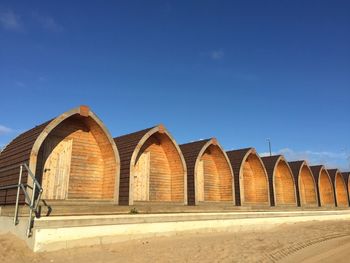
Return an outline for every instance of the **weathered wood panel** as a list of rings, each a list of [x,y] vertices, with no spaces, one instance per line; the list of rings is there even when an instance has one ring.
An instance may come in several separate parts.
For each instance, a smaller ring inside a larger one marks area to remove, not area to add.
[[[53,138],[47,141],[43,146],[44,148],[43,155],[45,160],[43,176],[42,183],[43,191],[42,195],[42,199],[66,199],[68,194],[68,184],[70,172],[71,159],[72,151],[72,140],[63,140],[60,138]]]
[[[157,132],[150,136],[141,147],[137,159],[136,166],[140,165],[140,160],[142,163],[142,156],[149,153],[149,194],[149,201],[171,201],[180,202],[184,200],[184,169],[178,152],[175,146],[167,135]],[[137,187],[138,182],[133,182],[134,195],[139,196],[134,192],[147,191],[144,189],[142,190]],[[135,201],[140,201],[139,199],[135,199]],[[133,170],[135,174],[135,167]],[[146,168],[142,168],[144,171]]]
[[[317,194],[315,184],[313,179],[312,174],[308,167],[305,165],[303,165],[300,172],[299,177],[299,191],[300,201],[302,206],[317,205]]]
[[[202,160],[200,160],[197,166],[197,173],[196,177],[197,181],[196,185],[197,187],[197,198],[198,202],[201,202],[205,200],[204,195],[205,192],[204,187],[204,161]]]
[[[339,172],[337,172],[335,178],[335,189],[337,206],[340,207],[346,207],[348,206],[348,202],[347,195],[346,186],[342,176]]]
[[[56,145],[57,151],[62,151],[63,149],[57,148],[63,141],[70,141],[72,145],[69,172],[69,176],[68,192],[64,197],[68,199],[113,199],[115,184],[115,172],[116,166],[114,158],[113,150],[107,138],[100,128],[92,119],[79,116],[74,116],[64,121],[55,128],[45,140],[43,146],[52,144]],[[47,186],[46,194],[43,196],[48,199],[59,199],[63,198],[52,193],[53,189],[51,185],[47,185],[45,170],[48,156],[45,155],[45,150],[40,149],[38,159],[37,174],[41,174],[43,179],[45,189]],[[61,163],[57,168],[61,175],[68,165]],[[54,182],[53,177],[47,182]],[[49,173],[49,177],[54,176]],[[56,140],[61,137],[60,141]]]
[[[195,205],[203,201],[207,202],[216,201],[214,202],[223,201],[234,201],[233,179],[233,175],[229,160],[228,159],[225,152],[220,147],[215,138],[208,139],[180,145],[181,150],[185,158],[187,166],[187,180],[188,200],[188,204]]]
[[[275,197],[276,205],[294,205],[296,204],[295,193],[295,187],[294,183],[293,176],[285,161],[282,160],[278,162],[275,172],[274,183]]]
[[[268,203],[269,199],[268,198],[269,193],[268,186],[268,180],[267,175],[262,164],[255,153],[250,153],[246,159],[243,165],[243,172],[240,176],[240,184],[243,185],[243,190],[241,195],[241,199],[244,203],[255,204],[261,204]]]
[[[134,183],[134,197],[133,197],[135,201],[149,201],[149,189],[150,167],[150,152],[143,152],[139,158],[136,164],[133,169]]]
[[[72,149],[71,168],[70,175],[75,173],[78,178],[81,174],[85,173],[87,177],[75,180],[76,187],[69,186],[68,194],[68,198],[85,198],[82,193],[88,189],[83,189],[87,185],[91,186],[91,193],[103,192],[99,194],[92,194],[86,198],[95,198],[112,199],[116,190],[115,185],[118,179],[116,176],[119,172],[117,166],[119,160],[116,148],[106,129],[99,119],[93,114],[87,106],[82,106],[71,110],[20,135],[9,144],[0,156],[0,170],[10,167],[10,169],[0,172],[0,185],[17,184],[20,164],[26,162],[36,175],[40,182],[42,180],[43,170],[46,158],[43,158],[44,153],[43,144],[56,136],[61,137],[63,140],[72,139]],[[13,204],[16,189],[0,193],[0,204]],[[27,183],[31,184],[31,180],[29,180],[25,171],[22,178],[22,183]],[[99,186],[99,182],[93,183],[100,179],[102,173],[102,186]],[[24,197],[21,192],[20,200],[23,204]],[[65,191],[62,187],[53,191]],[[75,189],[78,193],[76,197],[73,196]],[[62,162],[62,158],[58,158],[56,162]],[[75,123],[78,127],[74,127],[71,123]],[[73,181],[76,176],[70,176]],[[88,138],[88,141],[84,141],[84,137]],[[45,196],[48,198],[54,198],[53,196]],[[90,165],[84,165],[87,161]],[[59,169],[60,173],[65,169]],[[62,198],[57,196],[55,193],[55,198]],[[102,165],[100,163],[102,155]],[[73,187],[74,191],[70,191]],[[71,196],[69,192],[73,193]]]
[[[319,187],[320,198],[321,206],[334,206],[335,204],[334,194],[332,184],[329,177],[327,173],[323,168],[320,174],[318,187]]]

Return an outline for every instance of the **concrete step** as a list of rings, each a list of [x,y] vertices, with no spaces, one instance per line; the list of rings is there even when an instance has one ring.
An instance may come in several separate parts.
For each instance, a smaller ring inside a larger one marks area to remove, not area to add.
[[[189,206],[181,204],[160,202],[161,203],[150,202],[136,203],[132,206],[124,206],[116,205],[111,202],[103,201],[72,201],[59,201],[41,202],[39,206],[39,217],[56,216],[92,215],[106,215],[129,214],[141,214],[192,213],[228,212],[259,212],[268,211],[272,212],[281,211],[306,211],[347,210],[350,208],[338,208],[310,207],[306,208],[286,206],[269,207],[267,206],[235,206],[230,203],[201,203],[196,206]],[[14,216],[15,206],[5,206],[1,208],[0,215],[7,216]],[[29,212],[28,206],[19,206],[19,216],[28,216]]]

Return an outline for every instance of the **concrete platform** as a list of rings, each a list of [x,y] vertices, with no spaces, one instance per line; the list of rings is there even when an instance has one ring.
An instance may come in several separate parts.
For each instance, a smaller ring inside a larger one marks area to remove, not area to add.
[[[323,211],[320,210],[316,211],[260,211],[213,212],[141,214],[97,215],[59,216],[42,217],[34,221],[33,236],[29,238],[25,237],[25,233],[27,221],[27,217],[21,217],[19,225],[14,226],[12,222],[13,218],[8,216],[0,215],[0,234],[10,232],[25,240],[29,247],[34,251],[49,251],[84,246],[112,243],[135,239],[158,236],[168,236],[181,234],[185,232],[197,233],[226,231],[234,233],[239,231],[268,229],[282,224],[289,223],[302,222],[314,220],[320,221],[325,220],[350,220],[350,210],[341,210]]]
[[[106,215],[129,214],[132,210],[142,214],[167,213],[183,213],[218,212],[256,211],[306,211],[315,210],[320,211],[332,209],[333,210],[343,210],[348,208],[307,207],[285,206],[269,207],[271,206],[235,206],[231,203],[219,202],[208,202],[202,203],[196,206],[181,205],[177,203],[161,202],[139,202],[132,206],[120,206],[107,201],[84,201],[66,200],[64,201],[59,201],[41,202],[39,207],[40,213],[39,217],[52,216],[90,215]],[[13,205],[0,207],[0,215],[7,216],[13,216],[15,208]],[[19,207],[19,213],[22,217],[28,215],[29,209],[25,206]]]

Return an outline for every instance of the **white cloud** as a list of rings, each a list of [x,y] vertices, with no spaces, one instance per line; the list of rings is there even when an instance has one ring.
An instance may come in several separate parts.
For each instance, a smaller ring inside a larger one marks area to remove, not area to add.
[[[211,52],[210,53],[210,57],[214,60],[220,60],[224,57],[224,53],[223,50],[215,50]]]
[[[350,170],[350,154],[345,151],[337,152],[320,151],[320,152],[308,150],[302,151],[295,151],[289,148],[284,148],[272,153],[273,155],[280,154],[285,156],[288,161],[305,160],[311,165],[317,165],[322,164],[329,168],[338,168],[342,170]],[[269,152],[264,152],[259,154],[262,156],[269,156]]]
[[[4,135],[12,132],[13,130],[12,129],[2,125],[0,125],[0,135]]]
[[[11,30],[16,31],[20,30],[22,27],[20,16],[14,13],[13,11],[9,10],[8,11],[0,12],[0,23],[3,28],[7,30]]]

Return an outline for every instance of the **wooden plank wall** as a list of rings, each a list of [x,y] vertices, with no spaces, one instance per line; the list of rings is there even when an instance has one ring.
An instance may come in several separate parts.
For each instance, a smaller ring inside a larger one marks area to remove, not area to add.
[[[243,165],[243,173],[240,178],[241,184],[244,188],[243,192],[244,196],[240,199],[245,203],[254,204],[262,204],[270,202],[268,198],[269,193],[268,186],[268,179],[263,166],[256,155],[257,154],[251,153],[246,159]]]
[[[294,182],[293,180],[293,176],[288,167],[288,166],[285,161],[281,160],[282,161],[279,161],[276,168],[274,181],[275,183],[274,188],[275,186],[275,201],[276,205],[296,205],[295,188]]]
[[[335,177],[335,186],[336,198],[337,206],[340,207],[346,207],[348,206],[348,202],[347,195],[346,186],[343,179],[341,174],[338,172]]]
[[[20,167],[19,169],[20,162],[17,166],[12,169],[8,170],[7,170],[1,173],[0,183],[5,186],[6,185],[18,184]],[[13,204],[15,203],[16,199],[17,188],[12,188],[14,189],[11,189],[0,191],[0,205]],[[28,176],[27,171],[23,171],[22,178],[22,183],[26,183],[27,182],[27,178]],[[20,199],[20,203],[23,204],[25,200],[24,194],[23,194],[21,190]]]
[[[335,203],[333,189],[332,184],[328,176],[327,172],[323,169],[322,169],[319,180],[319,190],[320,196],[321,206],[335,206]]]
[[[141,148],[139,155],[150,152],[150,170],[149,201],[163,201],[184,202],[184,168],[177,150],[175,146],[166,134],[155,133],[148,139]]]
[[[185,168],[183,165],[183,163],[178,151],[174,144],[166,134],[162,134],[160,135],[163,148],[166,154],[169,165],[171,172],[171,200],[174,202],[184,202],[185,197],[184,193],[185,187]]]
[[[105,133],[97,123],[90,118],[86,118],[85,121],[90,128],[93,136],[100,149],[104,167],[103,171],[102,188],[102,194],[101,199],[113,199],[115,194],[115,188],[116,178],[115,178],[118,167],[117,166],[116,159],[111,143],[108,139]]]
[[[218,146],[214,145],[210,145],[205,151],[200,159],[203,163],[204,173],[204,197],[205,201],[233,201],[232,185],[232,181],[233,177],[228,163],[222,151]]]
[[[0,176],[0,185],[3,186],[15,184],[18,184],[19,170],[19,165],[24,162],[27,163],[29,162],[29,157],[34,143],[36,139],[45,127],[49,122],[46,122],[28,131],[23,133],[14,139],[3,151],[0,156],[0,165],[1,169],[6,169],[6,171],[1,171]],[[0,205],[15,204],[17,189],[11,189],[4,191],[0,191]],[[22,183],[27,183],[27,173],[25,170],[22,177]],[[23,204],[24,202],[24,195],[21,190],[20,197],[20,203]]]
[[[60,124],[52,131],[45,141],[57,137],[63,140],[73,140],[70,176],[69,176],[68,199],[113,199],[114,191],[114,177],[116,165],[112,148],[104,133],[94,121],[88,118],[76,117],[71,117]],[[42,175],[43,163],[44,163],[42,151],[40,151],[38,161],[38,167],[37,172]]]
[[[313,180],[313,176],[311,172],[308,168],[307,166],[303,165],[301,171],[299,175],[299,189],[300,201],[302,206],[315,205],[316,207],[317,203],[317,194],[315,185]]]

